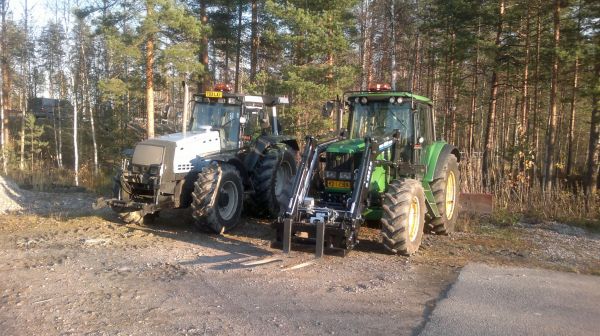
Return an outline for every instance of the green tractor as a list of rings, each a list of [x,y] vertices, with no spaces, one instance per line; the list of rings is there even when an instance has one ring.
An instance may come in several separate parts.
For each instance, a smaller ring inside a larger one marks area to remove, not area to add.
[[[325,114],[329,114],[337,105],[339,126],[344,109],[349,112],[347,129],[341,131],[336,138],[320,142],[312,137],[308,137],[286,210],[274,223],[277,233],[276,245],[282,245],[285,253],[289,252],[293,243],[316,244],[316,257],[321,257],[325,250],[346,252],[354,248],[358,242],[358,232],[365,222],[380,222],[383,246],[393,254],[411,255],[419,249],[424,231],[439,234],[446,234],[454,230],[457,217],[460,182],[459,168],[460,154],[458,149],[442,140],[436,140],[435,123],[431,100],[408,92],[391,91],[388,85],[378,85],[366,91],[344,93],[343,100],[333,104],[326,104]]]

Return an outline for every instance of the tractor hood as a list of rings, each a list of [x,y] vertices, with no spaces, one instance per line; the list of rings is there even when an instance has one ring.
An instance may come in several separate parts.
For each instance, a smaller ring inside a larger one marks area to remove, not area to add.
[[[165,135],[156,138],[145,140],[137,145],[133,156],[135,161],[137,160],[145,162],[155,161],[155,163],[162,163],[166,164],[168,169],[175,173],[186,173],[193,169],[193,165],[192,161],[207,154],[219,152],[221,148],[221,144],[219,132],[211,130],[209,126],[198,131],[183,133],[177,133]],[[148,158],[143,158],[143,156],[149,154],[155,156],[153,152],[158,152],[157,150],[151,151],[147,149],[151,147],[159,147],[164,148],[164,159],[156,157]]]
[[[327,147],[327,152],[334,153],[353,154],[359,152],[364,151],[365,147],[365,143],[364,139],[358,138],[356,139],[349,139],[340,141],[333,144]]]

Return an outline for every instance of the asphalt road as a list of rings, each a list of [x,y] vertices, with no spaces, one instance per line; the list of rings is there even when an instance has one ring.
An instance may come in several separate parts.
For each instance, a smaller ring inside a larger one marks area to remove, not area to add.
[[[422,330],[420,335],[539,335],[600,335],[600,277],[535,269],[500,267],[493,267],[481,264],[469,264],[461,272],[458,279],[448,292],[447,297],[439,302]]]

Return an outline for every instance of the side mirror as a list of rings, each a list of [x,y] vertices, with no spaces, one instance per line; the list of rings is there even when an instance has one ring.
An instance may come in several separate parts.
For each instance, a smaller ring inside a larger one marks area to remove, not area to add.
[[[270,127],[270,117],[268,111],[265,109],[259,111],[259,121],[262,129],[266,129]]]
[[[322,116],[325,118],[330,118],[332,117],[332,113],[335,107],[335,101],[330,100],[330,101],[325,102],[322,109]]]

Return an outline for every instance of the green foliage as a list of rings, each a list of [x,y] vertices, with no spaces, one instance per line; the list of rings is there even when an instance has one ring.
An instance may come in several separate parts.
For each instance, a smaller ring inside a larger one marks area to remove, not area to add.
[[[340,95],[355,83],[357,72],[355,67],[344,62],[346,54],[350,52],[351,28],[355,22],[351,10],[357,1],[342,0],[334,1],[276,1],[268,0],[265,9],[271,16],[276,25],[266,32],[271,44],[284,46],[282,52],[291,56],[285,64],[280,64],[277,73],[272,75],[271,81],[275,83],[274,87],[280,91],[289,94],[292,104],[287,120],[298,134],[314,134],[321,133],[331,125],[330,121],[324,121],[318,114],[324,101]],[[259,77],[259,81],[263,81],[264,77]]]
[[[160,62],[160,66],[164,68],[168,66],[175,70],[182,75],[196,75],[201,74],[204,69],[197,56],[200,50],[199,48],[201,39],[206,30],[202,25],[198,17],[188,10],[179,2],[175,0],[148,0],[145,5],[152,7],[152,14],[145,16],[140,27],[140,33],[142,36],[155,35],[155,39],[159,42],[156,48],[159,54],[158,58]]]
[[[42,152],[48,148],[49,144],[47,141],[43,141],[42,136],[44,133],[44,129],[43,125],[37,124],[35,116],[31,114],[27,114],[25,118],[25,147],[29,149],[30,160],[38,160],[34,157],[42,153]]]

